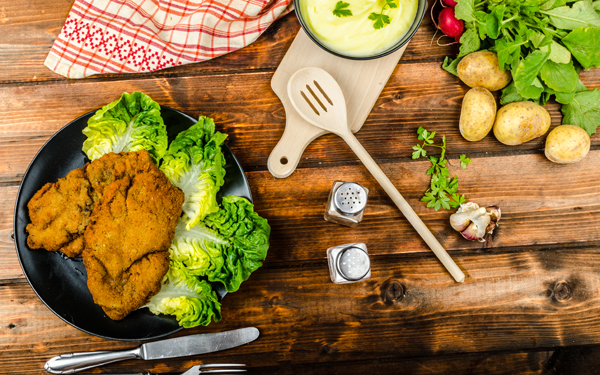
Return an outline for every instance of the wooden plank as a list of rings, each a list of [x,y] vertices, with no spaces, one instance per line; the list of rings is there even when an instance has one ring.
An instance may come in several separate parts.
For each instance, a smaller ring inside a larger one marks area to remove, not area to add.
[[[65,21],[73,2],[69,0],[52,1],[46,0],[39,1],[25,0],[26,1],[2,4],[5,16],[2,20],[3,33],[0,37],[0,75],[0,83],[29,82],[37,82],[51,80],[65,80],[65,78],[51,71],[43,65],[45,59],[55,39],[58,35]],[[233,53],[202,63],[173,68],[145,75],[159,77],[163,76],[205,74],[210,72],[243,71],[258,69],[267,69],[274,70],[280,62],[300,27],[294,12],[276,22],[253,44]],[[440,47],[432,39],[434,28],[428,15],[411,42],[405,56],[405,62],[423,60],[442,59],[449,54],[456,54],[456,47]],[[104,77],[116,77],[119,75],[108,75]]]
[[[179,109],[194,116],[205,115],[215,118],[218,129],[229,134],[229,144],[246,169],[265,169],[268,156],[282,135],[285,122],[285,114],[281,103],[270,88],[271,73],[263,73],[163,79],[133,79],[125,81],[100,82],[92,80],[78,81],[74,84],[58,83],[17,87],[0,87],[0,159],[0,181],[18,182],[36,152],[51,135],[72,120],[117,98],[125,91],[139,90],[148,94],[160,104]],[[539,153],[543,148],[545,136],[519,146],[503,146],[490,134],[481,142],[466,142],[457,130],[461,102],[467,87],[458,83],[458,79],[442,70],[438,63],[401,65],[396,70],[357,137],[376,160],[387,159],[410,158],[413,145],[417,143],[416,128],[423,126],[447,137],[449,154],[455,157],[459,154],[482,154]],[[331,134],[318,139],[309,146],[303,156],[300,167],[322,163],[355,163],[357,158],[342,140]],[[590,86],[600,86],[600,68],[582,75],[583,82]],[[561,116],[558,105],[548,105],[554,126],[560,124]],[[600,143],[596,134],[593,138],[593,148]]]
[[[465,240],[451,228],[448,221],[451,212],[429,209],[419,200],[429,185],[428,162],[401,162],[382,165],[384,171],[446,249],[453,251],[534,246],[554,247],[569,244],[581,244],[600,241],[600,175],[596,172],[600,161],[600,151],[592,151],[585,162],[567,166],[550,163],[540,154],[478,158],[464,170],[454,167],[450,168],[451,173],[459,176],[459,191],[465,194],[468,200],[484,205],[500,205],[502,212],[500,225],[493,237],[493,242],[486,245]],[[256,211],[268,219],[272,227],[271,246],[267,263],[274,264],[325,260],[327,248],[345,243],[360,242],[366,243],[372,256],[385,256],[397,254],[421,252],[431,254],[429,249],[368,172],[362,165],[303,168],[284,180],[275,179],[266,171],[248,172]],[[362,223],[353,229],[324,221],[323,216],[328,195],[334,180],[359,182],[370,190],[366,213]],[[14,246],[9,240],[0,243],[0,256],[8,261],[7,265],[0,264],[0,270],[18,278],[20,270],[16,268]],[[16,187],[0,187],[1,196],[11,196],[2,212],[12,212]],[[0,231],[5,239],[13,226],[8,217],[0,223]]]
[[[9,280],[23,278],[23,273],[17,257],[13,236],[14,206],[18,190],[18,186],[0,186],[0,212],[2,213],[0,216],[0,258],[3,260],[0,263],[0,270],[1,280],[5,282]]]
[[[481,254],[458,254],[455,259],[468,270],[468,280],[463,284],[455,283],[433,256],[396,256],[372,258],[372,277],[369,281],[346,285],[331,283],[326,261],[316,261],[294,266],[260,268],[238,291],[227,296],[222,307],[223,321],[206,327],[190,329],[176,335],[218,331],[246,326],[257,326],[262,336],[254,343],[232,350],[201,356],[204,363],[241,362],[253,367],[274,368],[281,366],[318,365],[351,365],[353,361],[401,362],[405,358],[523,350],[539,351],[567,345],[594,345],[600,342],[600,318],[596,312],[600,307],[600,247],[539,251],[522,250]],[[133,347],[133,343],[108,341],[79,332],[54,316],[35,296],[26,283],[0,284],[1,313],[4,324],[0,341],[0,366],[5,370],[21,364],[21,372],[38,371],[48,358],[65,352]],[[197,362],[196,358],[149,362],[129,361],[118,368],[123,372],[181,370]],[[394,293],[393,284],[402,291]]]

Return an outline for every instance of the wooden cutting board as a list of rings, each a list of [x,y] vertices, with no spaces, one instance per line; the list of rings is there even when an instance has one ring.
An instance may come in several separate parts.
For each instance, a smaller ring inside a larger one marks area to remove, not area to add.
[[[397,51],[387,56],[372,60],[350,60],[335,56],[325,51],[313,42],[301,28],[296,37],[273,76],[271,83],[272,88],[283,103],[286,115],[286,124],[284,132],[280,140],[271,153],[268,160],[268,169],[275,178],[284,178],[289,176],[296,168],[305,149],[313,140],[327,132],[314,126],[307,122],[296,112],[287,95],[287,86],[289,78],[298,70],[305,67],[318,67],[324,69],[335,78],[344,92],[348,113],[348,118],[353,132],[359,131],[405,50],[406,45]]]

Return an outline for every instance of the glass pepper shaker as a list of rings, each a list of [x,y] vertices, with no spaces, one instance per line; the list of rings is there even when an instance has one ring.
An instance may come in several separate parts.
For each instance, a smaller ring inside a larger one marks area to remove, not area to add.
[[[362,221],[368,197],[369,190],[354,182],[335,181],[330,192],[324,216],[325,220],[331,222],[352,227],[356,227]]]
[[[370,279],[371,276],[370,261],[365,243],[352,243],[329,248],[327,251],[328,261],[331,279],[335,284],[347,284]]]

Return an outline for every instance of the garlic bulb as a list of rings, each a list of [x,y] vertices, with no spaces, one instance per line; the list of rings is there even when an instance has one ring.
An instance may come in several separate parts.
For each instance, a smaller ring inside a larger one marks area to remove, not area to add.
[[[477,204],[472,202],[468,202],[460,206],[456,213],[450,216],[450,223],[453,229],[461,233],[464,238],[470,240],[477,240],[481,242],[485,242],[485,235],[492,232],[498,224],[501,214],[500,208],[496,206],[489,206],[485,208],[481,207]]]

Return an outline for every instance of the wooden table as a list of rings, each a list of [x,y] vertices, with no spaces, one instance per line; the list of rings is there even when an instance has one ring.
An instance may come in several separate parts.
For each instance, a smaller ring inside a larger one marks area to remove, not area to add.
[[[43,365],[50,357],[67,352],[132,348],[139,342],[110,341],[81,332],[59,319],[39,300],[22,274],[12,238],[14,201],[23,175],[34,155],[51,135],[70,121],[117,98],[122,92],[143,91],[161,104],[192,114],[214,117],[218,130],[229,134],[228,144],[241,162],[251,185],[257,212],[268,219],[272,227],[271,247],[265,265],[223,302],[222,322],[178,333],[173,336],[257,326],[262,336],[251,345],[203,356],[159,361],[128,361],[95,369],[93,373],[116,372],[178,373],[197,363],[242,362],[258,373],[375,374],[399,373],[416,374],[583,374],[598,371],[600,335],[600,143],[595,135],[588,158],[572,166],[552,164],[543,155],[544,136],[520,146],[507,147],[490,135],[478,143],[467,143],[457,131],[461,102],[467,87],[440,68],[444,56],[456,54],[456,47],[441,47],[431,42],[434,29],[428,16],[411,42],[358,137],[467,275],[464,284],[456,284],[348,147],[337,136],[323,136],[308,147],[296,172],[286,179],[274,179],[266,168],[267,157],[283,133],[286,113],[270,87],[270,79],[300,27],[293,13],[276,22],[257,42],[240,51],[206,62],[147,74],[98,76],[81,80],[67,80],[44,67],[43,62],[68,13],[73,0],[0,0],[0,374],[44,374]],[[456,167],[459,154],[467,154],[474,162],[465,170],[451,166],[451,173],[459,175],[460,190],[471,202],[500,205],[503,216],[492,243],[467,242],[449,227],[450,212],[427,209],[419,200],[429,184],[428,161],[414,161],[410,158],[419,125],[447,136],[450,162]],[[355,230],[323,221],[323,212],[333,180],[357,181],[372,191],[364,220]],[[369,281],[339,286],[330,281],[326,255],[327,247],[354,242],[366,242],[372,261],[372,277]],[[600,69],[581,73],[582,81],[589,87],[600,87]],[[548,104],[554,126],[561,123],[559,106]]]

